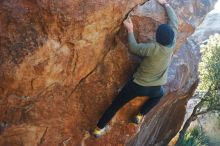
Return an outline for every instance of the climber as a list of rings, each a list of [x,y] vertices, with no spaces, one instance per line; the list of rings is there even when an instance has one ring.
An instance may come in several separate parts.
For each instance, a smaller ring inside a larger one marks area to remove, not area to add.
[[[104,113],[93,132],[93,135],[97,138],[106,133],[107,124],[121,107],[131,100],[138,96],[146,96],[150,97],[148,101],[144,104],[140,111],[133,120],[133,123],[138,124],[142,122],[144,117],[159,101],[164,94],[162,87],[167,81],[167,76],[168,68],[176,42],[177,31],[178,27],[178,20],[176,15],[172,7],[164,0],[157,0],[165,9],[168,15],[169,21],[168,19],[168,24],[161,24],[158,28],[156,32],[156,41],[152,41],[145,43],[137,43],[133,31],[133,25],[130,19],[124,21],[124,25],[128,31],[128,37],[129,51],[133,54],[144,57],[136,73],[133,75],[133,79],[129,80],[112,103]]]

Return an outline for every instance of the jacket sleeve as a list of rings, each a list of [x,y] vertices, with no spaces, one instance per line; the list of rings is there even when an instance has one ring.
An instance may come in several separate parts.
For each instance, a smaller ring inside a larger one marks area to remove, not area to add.
[[[133,54],[140,56],[150,56],[154,55],[157,51],[157,49],[155,48],[157,48],[155,43],[151,42],[147,43],[137,43],[133,32],[129,32],[131,33],[128,33],[128,37],[129,51]]]
[[[165,6],[164,6],[167,12],[169,20],[168,23],[173,29],[175,31],[175,35],[177,33],[179,22],[174,10],[173,9],[169,4],[165,4]]]

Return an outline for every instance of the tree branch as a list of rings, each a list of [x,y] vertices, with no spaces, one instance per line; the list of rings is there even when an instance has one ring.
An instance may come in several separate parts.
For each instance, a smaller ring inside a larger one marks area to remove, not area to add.
[[[220,109],[218,105],[217,107],[206,109],[208,110],[197,112],[199,113],[195,113],[195,116],[197,116],[205,114],[209,112],[218,111],[220,111]]]

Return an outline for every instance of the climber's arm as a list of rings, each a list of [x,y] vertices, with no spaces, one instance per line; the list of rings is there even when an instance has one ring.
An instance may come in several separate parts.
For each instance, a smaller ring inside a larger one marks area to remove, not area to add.
[[[134,54],[140,56],[150,56],[154,54],[155,52],[156,54],[156,47],[155,43],[151,42],[147,43],[137,43],[133,32],[129,32],[128,35],[128,39],[129,51]]]
[[[159,3],[165,7],[169,20],[168,19],[168,24],[174,29],[175,33],[177,33],[178,27],[179,24],[178,19],[175,13],[175,12],[172,7],[168,4],[166,0],[157,0]]]
[[[176,16],[175,12],[171,6],[167,3],[165,4],[164,5],[164,6],[168,15],[169,21],[168,19],[168,24],[173,28],[175,32],[177,32],[179,23],[178,20],[177,16]]]
[[[149,56],[153,55],[156,51],[156,47],[155,43],[151,42],[147,43],[137,43],[137,42],[134,36],[133,29],[133,24],[130,18],[128,18],[128,19],[124,21],[124,26],[127,28],[128,32],[128,39],[129,51],[134,54],[140,56]]]

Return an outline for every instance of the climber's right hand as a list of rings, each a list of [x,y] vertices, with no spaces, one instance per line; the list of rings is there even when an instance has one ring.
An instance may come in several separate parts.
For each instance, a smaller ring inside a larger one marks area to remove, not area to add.
[[[129,18],[125,20],[124,21],[123,23],[126,28],[127,28],[128,32],[133,32],[133,24],[130,18]]]
[[[165,0],[157,0],[159,4],[160,3],[162,5],[164,5],[168,2]]]

